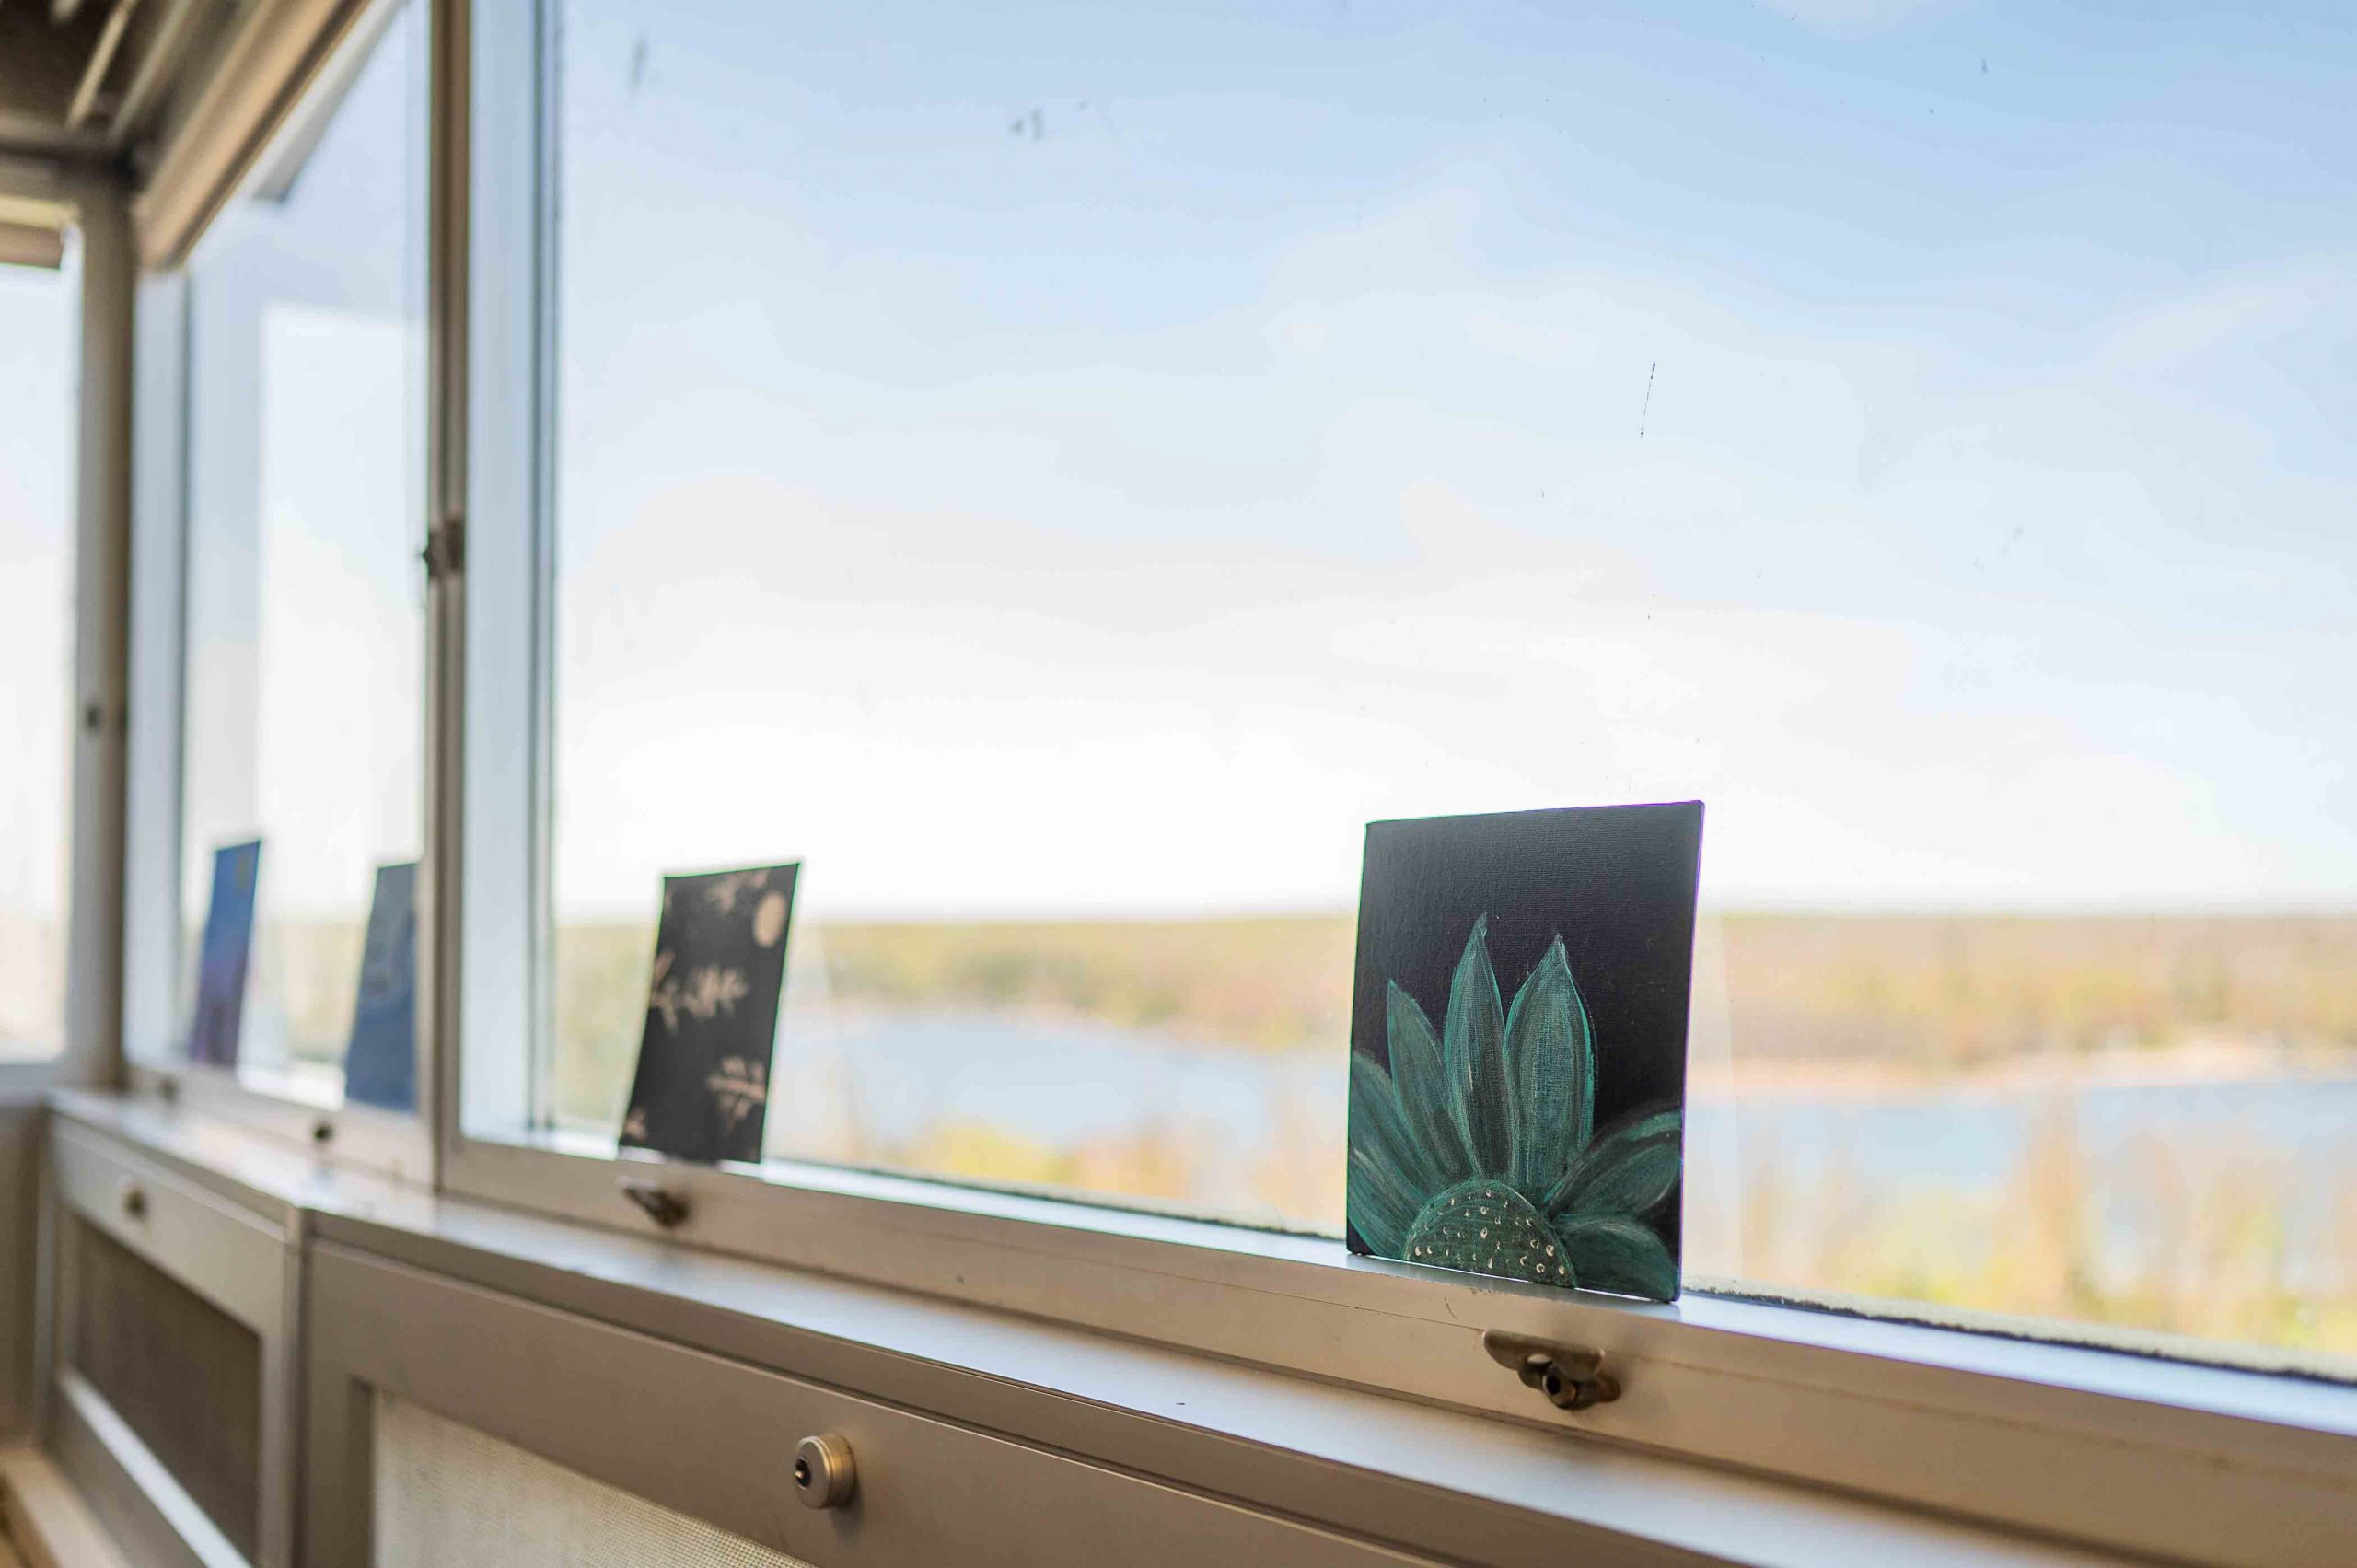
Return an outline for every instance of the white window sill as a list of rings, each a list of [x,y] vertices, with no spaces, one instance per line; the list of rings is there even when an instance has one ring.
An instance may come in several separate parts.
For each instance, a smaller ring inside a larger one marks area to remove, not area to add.
[[[341,1071],[303,1063],[269,1067],[248,1065],[234,1069],[182,1063],[166,1067],[134,1063],[129,1072],[133,1089],[181,1108],[196,1120],[234,1124],[273,1139],[311,1148],[331,1161],[406,1180],[424,1181],[431,1168],[431,1138],[422,1117],[344,1101]]]
[[[317,1237],[517,1295],[1287,1512],[1338,1518],[1401,1544],[1450,1552],[1457,1539],[1554,1544],[1584,1535],[1736,1562],[2098,1561],[1935,1514],[1996,1515],[2046,1535],[2197,1562],[2324,1562],[2357,1530],[2357,1393],[2325,1385],[1699,1296],[1667,1308],[1596,1304],[1510,1285],[1446,1282],[1318,1243],[838,1172],[811,1172],[794,1213],[807,1246],[834,1250],[828,1274],[399,1188],[141,1103],[61,1095],[64,1113],[308,1210]],[[1483,1324],[1604,1347],[1628,1386],[1621,1401],[1576,1415],[1557,1412],[1489,1362],[1478,1346]],[[704,1223],[729,1219],[732,1184],[759,1179],[631,1165],[690,1190]],[[830,1274],[940,1271],[936,1289]],[[1323,1352],[1360,1387],[1297,1376]],[[1731,1464],[1822,1484],[1805,1486],[1735,1473]],[[1863,1502],[1823,1488],[1874,1492],[1902,1505]],[[616,1199],[608,1224],[644,1224]],[[1039,1293],[1075,1281],[1086,1301]]]

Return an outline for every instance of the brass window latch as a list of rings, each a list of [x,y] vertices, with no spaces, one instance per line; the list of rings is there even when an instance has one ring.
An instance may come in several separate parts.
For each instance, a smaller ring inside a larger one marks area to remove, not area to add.
[[[1558,1409],[1575,1411],[1617,1400],[1621,1391],[1618,1378],[1603,1371],[1604,1353],[1594,1349],[1568,1346],[1498,1330],[1488,1330],[1482,1335],[1483,1349],[1493,1360],[1515,1374],[1524,1385],[1540,1392]]]
[[[438,582],[464,570],[466,528],[463,515],[454,509],[441,523],[429,529],[424,547],[421,553],[429,581]]]
[[[690,1208],[684,1197],[652,1180],[625,1178],[618,1183],[621,1195],[638,1208],[657,1226],[667,1230],[675,1228],[689,1217]]]

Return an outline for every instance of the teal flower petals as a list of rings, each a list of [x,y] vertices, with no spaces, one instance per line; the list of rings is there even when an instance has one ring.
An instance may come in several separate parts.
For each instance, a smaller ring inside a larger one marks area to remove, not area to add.
[[[1479,1175],[1502,1176],[1507,1174],[1513,1140],[1510,1098],[1504,1081],[1504,1009],[1486,945],[1486,915],[1475,923],[1452,981],[1442,1041],[1448,1086]]]
[[[1593,1121],[1594,1059],[1590,1022],[1569,970],[1564,946],[1559,936],[1518,991],[1506,1022],[1504,1035],[1504,1080],[1512,1099],[1511,1180],[1525,1191],[1542,1191],[1573,1159],[1589,1139]]]
[[[1664,1301],[1677,1296],[1678,1270],[1659,1236],[1648,1225],[1624,1214],[1579,1215],[1558,1223],[1555,1229],[1581,1286]]]
[[[1603,1213],[1643,1214],[1661,1202],[1676,1184],[1681,1168],[1682,1117],[1677,1110],[1649,1112],[1626,1119],[1596,1138],[1562,1172],[1540,1206],[1550,1216]]]
[[[1371,1060],[1353,1052],[1351,1059],[1350,1146],[1353,1159],[1363,1157],[1405,1191],[1417,1195],[1418,1202],[1453,1181],[1432,1158],[1422,1139],[1422,1131],[1406,1116],[1390,1076]]]
[[[1406,1257],[1407,1237],[1423,1206],[1418,1194],[1401,1183],[1398,1174],[1356,1145],[1348,1155],[1346,1199],[1350,1219],[1369,1249],[1378,1255]]]
[[[1597,1132],[1594,1126],[1596,1049],[1592,1021],[1572,975],[1564,944],[1557,937],[1504,1007],[1487,947],[1487,920],[1476,921],[1456,969],[1438,1039],[1422,1005],[1394,981],[1386,986],[1387,1068],[1353,1052],[1347,1193],[1351,1224],[1371,1252],[1416,1262],[1667,1300],[1677,1295],[1678,1264],[1644,1215],[1661,1205],[1678,1181],[1683,1119],[1678,1109],[1641,1110]]]
[[[1422,1006],[1396,982],[1387,983],[1387,1034],[1391,1076],[1402,1111],[1420,1140],[1420,1147],[1431,1164],[1431,1176],[1443,1187],[1478,1173],[1461,1114],[1452,1090],[1442,1048]]]

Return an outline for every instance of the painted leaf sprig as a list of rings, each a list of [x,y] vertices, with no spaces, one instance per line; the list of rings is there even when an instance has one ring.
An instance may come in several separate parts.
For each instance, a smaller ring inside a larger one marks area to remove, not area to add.
[[[1351,1221],[1372,1251],[1414,1262],[1667,1300],[1677,1295],[1678,1267],[1646,1216],[1678,1184],[1682,1117],[1677,1109],[1643,1110],[1599,1130],[1595,1124],[1596,1040],[1559,936],[1505,1005],[1488,954],[1486,916],[1475,923],[1456,970],[1438,1035],[1422,1006],[1394,981],[1386,987],[1389,1071],[1359,1053],[1353,1056],[1348,1199]]]

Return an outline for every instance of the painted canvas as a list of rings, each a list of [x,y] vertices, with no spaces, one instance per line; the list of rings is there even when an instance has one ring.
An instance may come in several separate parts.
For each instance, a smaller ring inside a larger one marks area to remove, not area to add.
[[[797,864],[666,877],[640,1054],[621,1143],[698,1161],[757,1161],[761,1154]]]
[[[346,1101],[408,1112],[416,1109],[416,939],[415,894],[418,865],[414,862],[378,866],[366,933],[353,1023],[344,1060]]]
[[[1669,1300],[1678,1295],[1686,1040],[1702,807],[1692,802],[1384,821],[1369,825],[1364,850],[1353,1016],[1347,1181],[1347,1240],[1353,1251],[1552,1285]]]
[[[252,942],[261,842],[258,840],[216,848],[207,912],[200,945],[196,995],[187,1053],[192,1063],[233,1067],[238,1059],[248,971]]]

